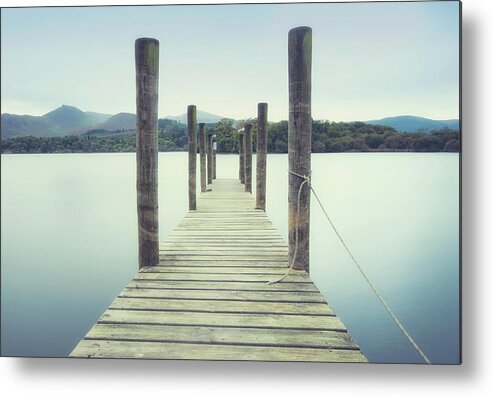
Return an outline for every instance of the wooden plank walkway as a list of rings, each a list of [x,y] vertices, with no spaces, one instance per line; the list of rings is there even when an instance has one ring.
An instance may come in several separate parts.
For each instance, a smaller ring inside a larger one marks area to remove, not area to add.
[[[187,214],[179,226],[172,232],[161,246],[159,266],[141,269],[72,352],[70,357],[111,358],[181,359],[340,362],[367,362],[365,357],[306,273],[298,271],[279,283],[268,285],[268,281],[277,279],[285,273],[288,265],[288,248],[264,212],[256,209],[254,199],[237,180],[213,180],[212,191],[201,194],[198,200],[198,210]]]

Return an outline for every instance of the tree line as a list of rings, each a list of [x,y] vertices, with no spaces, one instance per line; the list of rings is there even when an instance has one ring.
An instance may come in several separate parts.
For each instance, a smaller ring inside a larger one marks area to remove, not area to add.
[[[445,152],[460,152],[460,137],[458,131],[446,128],[428,133],[401,133],[391,127],[367,124],[362,122],[346,122],[312,121],[312,152],[320,153],[329,152]],[[109,152],[135,152],[136,142],[135,130],[120,130],[116,131],[92,130],[80,135],[57,137],[38,137],[30,136],[1,140],[1,153],[86,153]],[[213,124],[206,124],[206,132],[216,135],[218,153],[238,153],[239,130],[247,123],[252,123],[253,143],[255,150],[256,134],[256,119],[236,121],[229,119],[223,119]],[[159,151],[186,151],[188,146],[187,125],[171,120],[160,119],[158,123],[158,137]],[[268,153],[287,153],[288,145],[288,121],[281,121],[268,124]]]

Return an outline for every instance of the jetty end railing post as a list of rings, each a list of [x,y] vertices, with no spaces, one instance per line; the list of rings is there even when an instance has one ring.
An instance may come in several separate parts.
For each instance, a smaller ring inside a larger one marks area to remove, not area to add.
[[[207,183],[206,168],[206,138],[205,123],[199,123],[199,140],[200,162],[200,172],[201,188],[201,192],[205,192]]]
[[[268,107],[267,103],[258,103],[257,130],[256,159],[256,209],[266,210],[266,170],[267,148],[267,121]]]
[[[196,106],[190,104],[187,109],[188,135],[188,169],[189,177],[188,182],[189,204],[189,210],[197,210],[196,197],[196,170],[197,148],[197,131],[196,110]]]
[[[240,131],[239,138],[239,178],[241,183],[244,184],[245,182],[245,177],[244,179],[245,174],[244,169],[244,158],[245,154],[244,139],[244,134]]]
[[[207,138],[207,184],[212,184],[213,174],[213,164],[212,143],[212,135],[208,133]]]
[[[251,134],[252,124],[246,124],[244,128],[245,128],[244,134],[245,158],[245,191],[252,193],[252,138]]]
[[[159,265],[158,214],[158,93],[159,71],[159,41],[151,38],[140,38],[135,41],[136,91],[136,149],[137,171],[136,185],[137,189],[138,233],[139,243],[139,267]]]
[[[215,179],[216,179],[216,161],[217,143],[217,138],[215,134],[212,136],[213,142],[212,140],[213,156],[213,167],[212,178]]]
[[[304,183],[306,177],[310,177],[311,167],[311,132],[312,128],[311,109],[311,78],[312,56],[312,28],[302,26],[290,30],[288,36],[288,64],[289,86],[289,114],[288,137],[289,187],[288,192],[288,214],[289,260],[293,269],[309,271],[309,240],[310,218],[310,188],[308,182]]]

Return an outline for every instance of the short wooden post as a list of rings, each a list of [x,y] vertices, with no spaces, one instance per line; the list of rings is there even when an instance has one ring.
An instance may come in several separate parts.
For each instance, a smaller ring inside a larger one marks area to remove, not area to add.
[[[216,160],[217,144],[217,140],[216,135],[213,135],[213,143],[212,141],[213,149],[213,179],[216,179]]]
[[[213,163],[212,146],[212,135],[210,134],[208,135],[207,136],[207,182],[208,184],[212,184]]]
[[[199,140],[200,162],[200,168],[201,188],[201,192],[205,192],[207,187],[206,164],[206,138],[205,123],[199,123]]]
[[[244,137],[245,163],[245,191],[252,193],[252,143],[251,132],[252,124],[246,124],[245,127]]]
[[[188,182],[189,204],[189,210],[197,210],[196,201],[196,170],[197,148],[197,133],[196,110],[196,106],[190,104],[187,109],[188,133],[188,167],[189,177]]]
[[[244,158],[245,154],[244,145],[244,134],[240,131],[239,138],[239,178],[241,183],[244,184],[245,182],[244,175],[245,177],[244,166]]]
[[[151,38],[140,38],[135,41],[136,91],[136,125],[137,129],[136,140],[137,179],[137,193],[138,229],[139,243],[139,267],[159,265],[158,216],[158,93],[159,71],[159,41]]]
[[[309,271],[309,240],[310,218],[310,189],[308,183],[303,184],[300,195],[299,204],[299,215],[297,215],[299,189],[305,179],[299,176],[309,176],[311,169],[311,131],[312,127],[311,110],[311,77],[312,55],[312,30],[308,27],[298,27],[290,30],[288,37],[288,64],[289,86],[289,116],[288,139],[289,180],[288,199],[289,262],[293,264],[293,269]],[[296,249],[296,257],[293,256]],[[298,235],[296,244],[296,234]]]
[[[266,207],[266,170],[267,148],[267,117],[268,107],[267,103],[258,103],[257,131],[256,158],[256,208],[261,209],[265,211]]]

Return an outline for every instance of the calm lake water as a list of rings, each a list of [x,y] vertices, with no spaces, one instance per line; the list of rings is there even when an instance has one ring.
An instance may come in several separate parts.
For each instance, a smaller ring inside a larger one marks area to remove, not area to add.
[[[1,355],[30,356],[67,356],[137,270],[137,228],[135,178],[135,154],[61,154],[57,155],[1,155]],[[365,270],[417,342],[434,363],[458,363],[459,357],[459,154],[353,154],[312,154],[313,185],[340,232]],[[311,276],[371,362],[421,362],[420,358],[402,335],[358,273],[313,198],[311,233]],[[162,241],[187,212],[187,153],[160,153],[159,195],[160,201],[160,237]],[[267,212],[283,236],[287,239],[287,155],[268,155]],[[238,157],[234,155],[217,155],[217,178],[236,178],[238,174]]]

